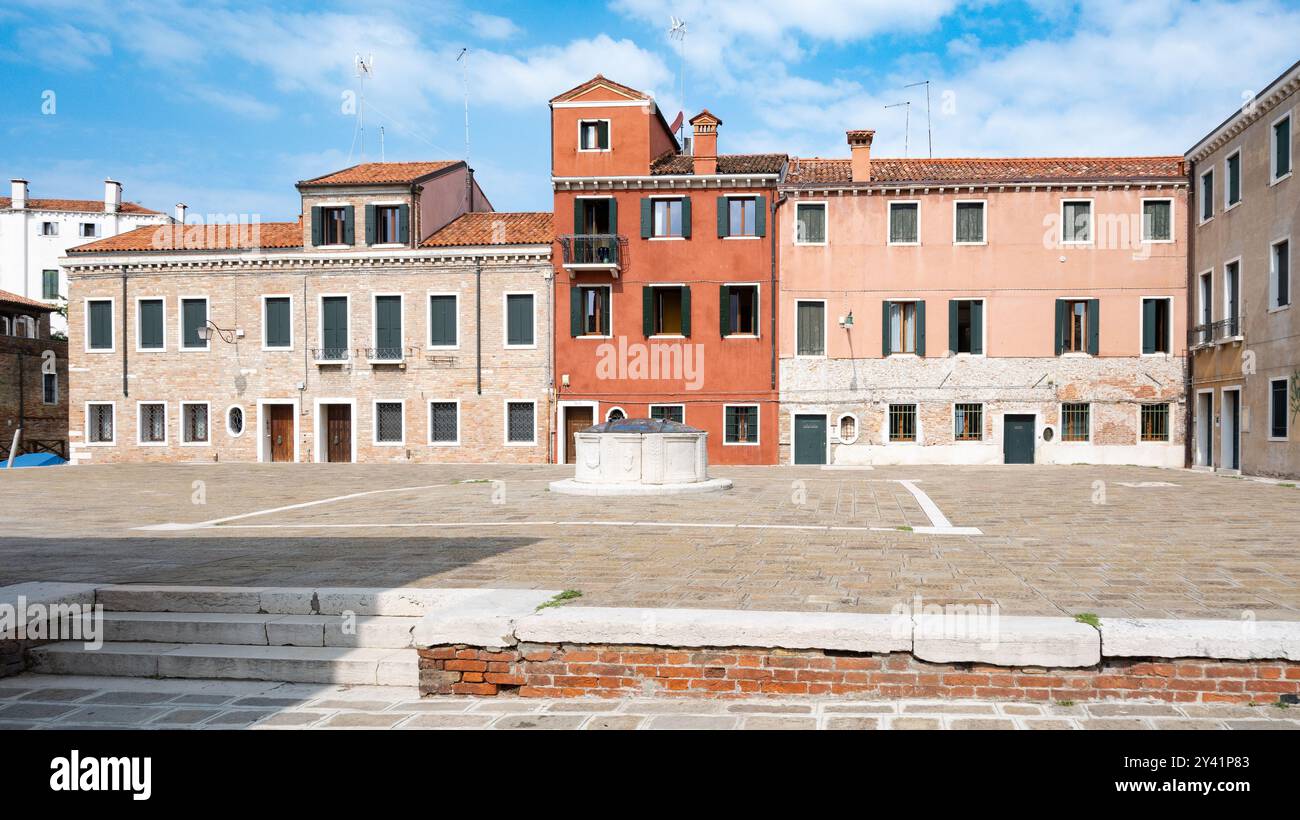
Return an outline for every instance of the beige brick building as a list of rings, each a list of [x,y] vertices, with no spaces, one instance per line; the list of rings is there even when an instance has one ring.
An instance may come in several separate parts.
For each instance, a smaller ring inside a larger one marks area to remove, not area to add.
[[[298,461],[545,462],[549,453],[551,215],[494,213],[463,163],[370,163],[301,184],[304,216],[297,222],[239,226],[191,226],[182,231],[144,229],[76,248],[63,261],[70,280],[70,433],[77,461]]]

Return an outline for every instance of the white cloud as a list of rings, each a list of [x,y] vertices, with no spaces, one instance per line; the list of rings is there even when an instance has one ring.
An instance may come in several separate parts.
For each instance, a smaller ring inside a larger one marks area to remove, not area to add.
[[[18,51],[15,57],[27,59],[55,70],[84,71],[93,67],[97,59],[112,54],[112,49],[108,37],[96,32],[83,30],[66,23],[47,26],[26,27],[18,31],[14,40]]]
[[[481,38],[497,40],[509,39],[518,35],[522,31],[514,22],[507,18],[478,12],[469,13],[468,20],[475,31]]]

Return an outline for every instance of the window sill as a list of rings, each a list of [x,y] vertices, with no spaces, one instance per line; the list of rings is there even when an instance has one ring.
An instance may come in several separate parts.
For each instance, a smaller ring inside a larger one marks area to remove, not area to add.
[[[1174,240],[1172,238],[1168,239],[1154,239],[1144,238],[1140,240],[1141,244],[1157,245],[1164,244],[1174,244]]]
[[[652,334],[648,339],[682,339],[689,338],[682,334]]]
[[[84,352],[88,354],[111,354],[116,352],[116,350],[112,348],[108,349],[86,349]],[[17,338],[26,338],[24,337],[14,337]]]
[[[887,242],[887,246],[892,247],[918,247],[922,244],[918,241],[908,242],[891,242]]]
[[[167,447],[167,441],[159,442],[145,442],[137,441],[137,446],[146,447]]]
[[[761,338],[759,334],[741,333],[732,333],[724,335],[722,339],[752,340]],[[815,358],[825,358],[823,356]],[[815,357],[807,357],[811,359]]]
[[[724,441],[723,446],[759,446],[759,442],[728,442]]]
[[[1287,180],[1293,175],[1293,171],[1288,171],[1287,173],[1279,177],[1274,178],[1270,181],[1269,185],[1271,187]]]
[[[344,250],[353,247],[352,245],[342,244],[330,244],[326,245],[317,245],[311,247],[316,250]]]
[[[262,352],[293,352],[294,348],[292,346],[286,347],[271,347],[263,346],[261,349]]]
[[[647,238],[650,241],[685,241],[688,237],[680,236],[652,236]]]
[[[405,441],[400,441],[398,442],[372,442],[372,445],[378,447],[385,447],[400,448],[405,446]]]
[[[584,334],[572,338],[579,340],[593,340],[597,341],[602,340],[608,340],[614,338],[612,335],[604,335]]]
[[[1059,354],[1059,357],[1064,358],[1094,358],[1093,354],[1087,352],[1072,351]]]
[[[116,441],[110,441],[108,442],[85,442],[83,446],[92,447],[109,447],[116,446]]]
[[[459,343],[455,345],[430,345],[426,346],[426,351],[437,352],[455,351],[460,349]]]
[[[1280,437],[1269,436],[1267,439],[1268,442],[1279,443],[1289,443],[1289,438],[1285,437],[1278,438]]]
[[[210,447],[212,442],[204,441],[202,442],[181,442],[179,446],[186,447]]]
[[[404,243],[398,242],[392,242],[390,243],[377,243],[366,246],[373,249],[398,249],[407,247]]]
[[[954,241],[953,245],[958,247],[965,246],[971,246],[975,247],[982,246],[987,246],[989,242],[985,241]]]
[[[1222,213],[1226,214],[1234,210],[1242,204],[1243,200],[1240,199],[1235,202],[1230,203],[1225,205]]]
[[[528,350],[537,349],[537,345],[535,344],[507,344],[503,345],[503,349],[512,350]]]
[[[792,244],[798,247],[823,247],[827,245],[827,242],[824,241],[820,242],[801,242],[797,241]]]
[[[537,441],[532,441],[530,442],[505,442],[504,446],[511,447],[533,447],[537,446]]]
[[[178,349],[178,352],[185,353],[190,353],[207,352],[211,350],[210,346],[200,347],[185,347],[183,346]]]
[[[1267,313],[1271,314],[1278,313],[1288,310],[1291,306],[1289,303],[1288,304],[1279,306],[1272,307],[1267,310]]]
[[[757,235],[729,235],[721,238],[725,240],[756,240],[761,239],[764,237]]]

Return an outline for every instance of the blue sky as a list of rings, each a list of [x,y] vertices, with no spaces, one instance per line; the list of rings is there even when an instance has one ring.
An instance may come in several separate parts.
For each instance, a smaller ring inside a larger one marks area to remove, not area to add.
[[[33,197],[98,198],[105,175],[124,182],[126,198],[164,211],[184,200],[195,214],[258,214],[263,220],[292,219],[299,213],[294,182],[360,161],[356,117],[343,112],[344,94],[356,90],[354,55],[374,55],[374,76],[367,83],[366,159],[379,159],[378,126],[388,160],[440,159],[464,155],[462,80],[455,56],[468,47],[473,165],[497,210],[550,209],[548,98],[598,73],[654,93],[669,120],[682,106],[682,71],[688,116],[706,106],[723,119],[719,146],[726,152],[780,151],[805,156],[847,156],[846,128],[876,128],[876,155],[904,155],[904,112],[884,105],[911,99],[910,155],[926,155],[925,90],[904,85],[930,79],[934,156],[1179,154],[1300,56],[1300,0],[1169,0],[1068,2],[1064,0],[711,0],[614,0],[610,2],[449,2],[283,3],[56,0],[7,0],[0,13],[0,176],[29,178]],[[688,21],[683,47],[667,39],[669,14]]]

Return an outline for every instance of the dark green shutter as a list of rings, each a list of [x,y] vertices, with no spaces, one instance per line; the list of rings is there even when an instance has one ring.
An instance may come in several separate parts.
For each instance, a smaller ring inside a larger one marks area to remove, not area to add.
[[[649,286],[642,286],[642,292],[643,322],[643,334],[647,337],[654,335],[654,301],[653,288]]]
[[[409,242],[410,236],[410,206],[406,204],[398,205],[398,241],[405,244]]]
[[[90,331],[89,347],[93,350],[111,349],[113,346],[112,303],[107,301],[95,301],[89,303]]]
[[[971,322],[971,354],[984,354],[983,343],[983,312],[984,302],[979,300],[971,302],[970,312]]]
[[[507,295],[507,340],[510,345],[534,345],[533,324],[533,296],[524,294]]]
[[[612,288],[603,288],[597,292],[603,297],[603,309],[601,312],[601,323],[600,332],[602,336],[610,336],[612,306]]]
[[[365,237],[367,245],[375,245],[377,236],[376,215],[376,207],[372,204],[365,204]]]
[[[575,198],[574,203],[574,223],[573,234],[578,235],[585,233],[585,215],[584,200],[580,198]]]
[[[323,347],[332,350],[345,350],[348,346],[347,329],[347,297],[326,297],[322,299],[322,338]]]
[[[349,245],[355,244],[354,221],[354,208],[351,206],[344,206],[343,210],[344,216],[344,244]]]
[[[1091,355],[1098,356],[1099,348],[1099,300],[1095,299],[1087,299],[1088,323],[1088,351]]]
[[[318,246],[323,244],[322,206],[314,206],[311,208],[312,242],[313,246]]]
[[[720,318],[719,323],[720,331],[720,335],[725,337],[730,334],[731,330],[730,323],[730,287],[722,284],[719,288]]]
[[[1055,302],[1055,355],[1060,356],[1064,351],[1067,322],[1067,304],[1065,300],[1058,298]]]
[[[617,235],[618,231],[617,212],[617,199],[611,196],[608,201],[609,221],[609,230],[610,234]]]
[[[891,353],[890,317],[892,304],[889,300],[882,302],[882,355],[887,358]]]
[[[691,290],[689,286],[683,286],[681,289],[681,331],[683,336],[688,337],[691,335]]]
[[[288,347],[290,343],[290,300],[286,297],[276,297],[265,300],[264,318],[265,326],[265,332],[264,342],[267,347]]]
[[[924,300],[920,300],[915,303],[916,317],[916,356],[923,357],[926,355],[925,350],[925,343],[926,339],[925,304]]]
[[[203,348],[206,344],[198,338],[198,329],[206,324],[206,314],[207,306],[204,300],[182,300],[182,327],[183,333],[182,346],[188,348]]]
[[[959,300],[949,300],[948,320],[949,324],[948,331],[948,348],[952,353],[957,353],[959,349],[959,335],[958,331],[959,313]]]
[[[577,287],[570,287],[570,332],[572,337],[577,337],[582,335],[582,296],[581,289]]]
[[[646,239],[652,237],[653,217],[653,201],[649,198],[642,198],[640,202],[641,220],[641,238]]]
[[[401,304],[402,300],[400,296],[387,295],[375,297],[375,344],[378,349],[395,350],[403,347],[402,340]]]
[[[429,319],[430,337],[429,344],[433,346],[452,346],[457,344],[456,310],[457,302],[456,297],[451,295],[431,295],[429,299]]]
[[[164,347],[164,331],[163,302],[159,300],[149,300],[139,302],[139,331],[140,335],[139,346],[145,349],[160,349]]]
[[[691,235],[691,199],[688,195],[681,199],[681,210],[682,236],[689,239]]]
[[[755,235],[762,237],[765,236],[766,222],[766,197],[761,195],[756,197],[755,212]]]
[[[718,237],[723,238],[729,236],[729,199],[725,196],[719,196],[717,199],[717,233]]]
[[[1155,336],[1157,304],[1155,300],[1145,298],[1142,302],[1142,354],[1151,354],[1156,352],[1156,340]]]

